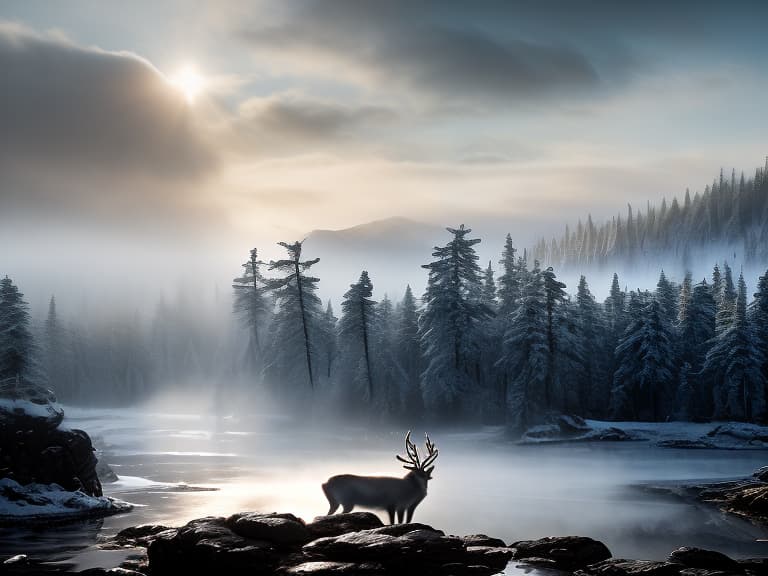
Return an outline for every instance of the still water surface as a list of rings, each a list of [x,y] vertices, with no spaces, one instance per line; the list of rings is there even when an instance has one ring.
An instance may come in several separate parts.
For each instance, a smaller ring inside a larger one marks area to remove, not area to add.
[[[725,516],[708,507],[642,491],[637,485],[660,482],[734,478],[748,475],[767,462],[765,451],[681,450],[656,448],[640,442],[517,446],[504,441],[495,428],[472,433],[436,432],[432,436],[441,451],[428,495],[413,517],[452,534],[486,533],[509,542],[551,535],[581,534],[604,541],[616,557],[661,559],[679,545],[714,548],[736,557],[768,556],[768,543],[757,542],[767,534],[745,521]],[[290,511],[308,520],[328,510],[319,485],[331,475],[342,473],[399,475],[403,472],[393,456],[402,448],[402,432],[356,429],[321,430],[285,419],[218,417],[207,414],[172,415],[125,410],[94,411],[69,409],[65,425],[86,430],[106,449],[106,459],[123,480],[105,486],[105,493],[136,504],[131,513],[50,530],[6,529],[0,536],[0,552],[24,553],[75,563],[78,568],[118,565],[123,553],[96,550],[96,541],[132,524],[155,523],[173,526],[206,515],[225,516],[242,510]],[[213,491],[178,490],[163,483],[217,488]]]

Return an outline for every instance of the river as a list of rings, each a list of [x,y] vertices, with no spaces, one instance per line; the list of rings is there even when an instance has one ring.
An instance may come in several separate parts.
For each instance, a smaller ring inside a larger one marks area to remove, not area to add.
[[[707,506],[650,493],[637,486],[660,482],[734,478],[748,475],[767,461],[765,451],[659,449],[643,442],[519,446],[502,440],[498,429],[489,428],[473,432],[435,431],[433,437],[440,451],[428,496],[417,509],[413,519],[455,534],[486,533],[509,542],[551,535],[579,534],[602,540],[617,558],[662,559],[674,548],[685,545],[716,549],[735,557],[768,556],[768,543],[757,541],[767,533],[745,521],[722,514]],[[64,425],[85,430],[106,450],[105,458],[123,480],[105,486],[105,493],[137,505],[131,513],[49,529],[7,529],[0,533],[0,553],[25,553],[75,565],[79,569],[116,566],[126,554],[99,550],[95,543],[125,527],[145,523],[176,525],[207,515],[225,515],[244,510],[293,512],[307,520],[327,512],[327,503],[319,485],[330,476],[339,473],[399,475],[403,471],[393,456],[402,450],[403,432],[356,428],[320,429],[288,419],[257,417],[240,418],[198,414],[173,414],[123,410],[69,410]],[[178,489],[178,484],[217,489],[213,492]]]

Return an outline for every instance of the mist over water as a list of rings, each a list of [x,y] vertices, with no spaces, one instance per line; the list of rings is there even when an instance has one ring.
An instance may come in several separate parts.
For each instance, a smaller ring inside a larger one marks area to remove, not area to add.
[[[404,429],[314,425],[309,417],[303,423],[295,418],[263,415],[249,411],[216,414],[214,410],[186,411],[183,398],[176,399],[177,413],[166,411],[168,403],[142,409],[98,410],[68,408],[64,425],[88,430],[121,480],[105,486],[105,493],[137,504],[132,513],[73,525],[51,537],[50,531],[20,530],[3,534],[2,553],[22,549],[30,553],[77,563],[82,568],[120,561],[123,556],[94,550],[97,535],[110,535],[125,527],[149,522],[175,526],[206,515],[225,516],[239,511],[292,512],[308,521],[327,512],[327,504],[319,485],[330,476],[341,473],[401,476],[404,472],[393,456],[402,451]],[[642,442],[519,446],[504,440],[500,428],[487,427],[472,432],[433,429],[428,431],[441,450],[427,498],[419,505],[413,518],[453,534],[487,533],[509,542],[555,535],[581,534],[604,541],[615,557],[661,559],[679,545],[713,548],[736,557],[765,555],[766,544],[755,541],[766,533],[743,520],[724,516],[711,507],[646,492],[638,486],[665,482],[744,477],[765,462],[763,452],[659,449]],[[217,491],[187,491],[164,483],[213,488]],[[414,430],[414,438],[421,438],[422,430]]]

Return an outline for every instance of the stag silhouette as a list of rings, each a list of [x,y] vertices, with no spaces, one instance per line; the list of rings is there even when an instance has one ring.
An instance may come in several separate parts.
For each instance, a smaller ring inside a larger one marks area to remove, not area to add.
[[[427,494],[427,484],[432,478],[433,464],[439,454],[435,445],[425,433],[427,454],[423,461],[420,458],[417,446],[410,440],[410,430],[405,436],[405,456],[396,455],[397,459],[404,464],[404,468],[409,471],[403,478],[371,476],[360,476],[345,474],[331,477],[321,486],[330,504],[328,515],[334,514],[341,504],[343,513],[349,512],[356,506],[386,510],[389,515],[390,523],[394,525],[396,513],[398,523],[402,523],[405,515],[405,522],[411,522],[414,510]]]

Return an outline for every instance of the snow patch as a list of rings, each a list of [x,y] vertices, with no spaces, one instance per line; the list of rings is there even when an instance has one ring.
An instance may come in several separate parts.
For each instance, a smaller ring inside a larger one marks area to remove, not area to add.
[[[618,422],[591,420],[585,420],[589,430],[577,435],[557,434],[550,424],[530,428],[523,437],[520,443],[527,444],[555,443],[578,441],[627,440],[638,441],[646,441],[661,447],[676,448],[745,449],[768,449],[768,427],[749,423],[731,422],[694,423],[690,422]]]
[[[90,517],[108,515],[130,511],[134,505],[114,498],[89,496],[80,491],[67,491],[57,484],[31,484],[23,486],[10,478],[1,478],[0,483],[0,524],[15,524],[19,522],[54,521],[67,521]]]
[[[47,419],[54,419],[63,413],[63,409],[59,403],[55,402],[44,404],[37,404],[25,399],[0,398],[0,412],[5,412],[11,414],[18,414],[23,413],[31,417]]]

